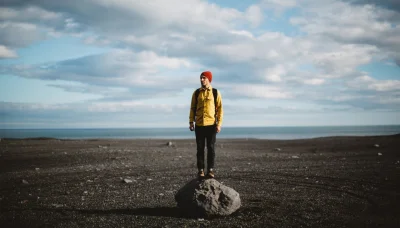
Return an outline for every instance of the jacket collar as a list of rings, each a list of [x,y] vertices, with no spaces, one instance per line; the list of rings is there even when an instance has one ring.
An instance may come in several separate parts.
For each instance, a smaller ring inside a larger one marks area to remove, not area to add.
[[[210,84],[209,87],[205,88],[201,87],[200,90],[208,90],[208,91],[212,90],[212,86]]]

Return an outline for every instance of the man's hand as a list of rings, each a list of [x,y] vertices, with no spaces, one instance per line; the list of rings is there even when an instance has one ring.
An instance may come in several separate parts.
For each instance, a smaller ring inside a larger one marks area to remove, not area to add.
[[[218,134],[221,130],[221,126],[216,126],[216,131]]]
[[[189,127],[190,131],[194,131],[194,124],[192,123],[191,122]]]

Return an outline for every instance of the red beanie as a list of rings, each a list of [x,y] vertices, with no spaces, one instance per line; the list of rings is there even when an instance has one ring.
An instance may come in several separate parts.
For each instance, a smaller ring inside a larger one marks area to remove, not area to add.
[[[200,74],[203,75],[208,78],[209,82],[213,81],[212,80],[212,73],[209,71],[205,71]]]

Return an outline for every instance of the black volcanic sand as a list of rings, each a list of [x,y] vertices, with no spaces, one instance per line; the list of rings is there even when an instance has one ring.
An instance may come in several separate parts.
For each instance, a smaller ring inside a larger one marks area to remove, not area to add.
[[[21,140],[1,139],[0,147],[0,227],[230,227],[400,227],[400,135],[372,137],[336,137],[296,140],[217,139],[216,179],[239,192],[243,206],[231,216],[211,219],[192,218],[183,216],[176,206],[173,194],[196,175],[195,140],[81,140],[27,139]],[[123,179],[130,179],[133,183],[124,183]],[[167,147],[169,141],[174,144]]]

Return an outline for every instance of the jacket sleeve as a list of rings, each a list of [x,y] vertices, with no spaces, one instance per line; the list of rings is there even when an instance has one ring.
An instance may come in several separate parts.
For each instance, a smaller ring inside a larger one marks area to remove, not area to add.
[[[195,92],[193,92],[191,102],[190,108],[189,119],[189,123],[194,122],[195,120],[194,112],[195,104]]]
[[[217,112],[218,126],[221,126],[223,122],[223,114],[224,114],[223,112],[222,97],[219,91],[218,90],[217,102],[217,106],[216,108]]]

